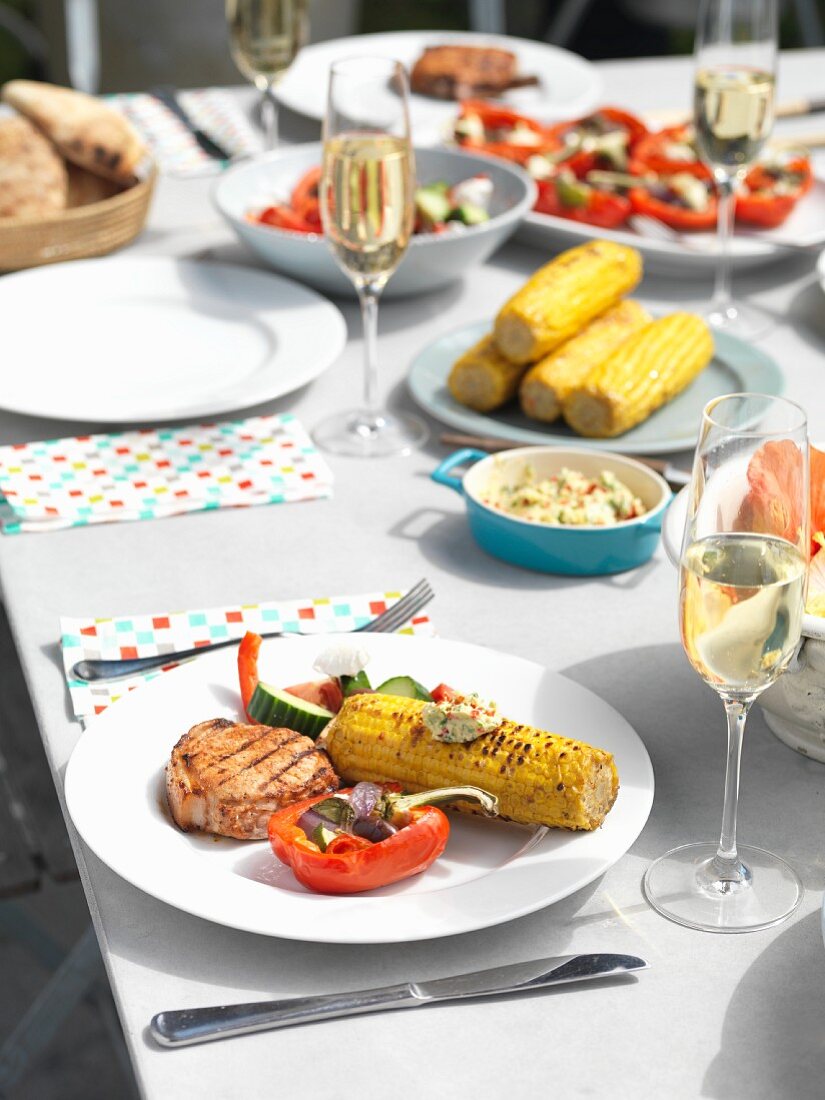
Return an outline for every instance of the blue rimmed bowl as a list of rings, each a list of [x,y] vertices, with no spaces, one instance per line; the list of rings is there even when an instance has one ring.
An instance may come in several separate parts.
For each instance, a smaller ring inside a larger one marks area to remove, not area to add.
[[[664,515],[672,495],[666,482],[655,472],[636,460],[607,452],[598,452],[582,448],[563,448],[541,446],[519,448],[490,455],[480,450],[462,449],[447,457],[431,475],[433,480],[456,491],[464,497],[471,532],[479,545],[491,555],[515,565],[546,573],[585,576],[619,573],[636,567],[650,559],[658,544]],[[575,526],[552,525],[514,517],[484,503],[482,498],[499,484],[512,484],[522,479],[529,465],[540,480],[558,474],[565,466],[593,478],[608,469],[642,500],[648,511],[643,516],[608,526],[579,525]],[[470,466],[461,478],[451,472],[463,466]]]

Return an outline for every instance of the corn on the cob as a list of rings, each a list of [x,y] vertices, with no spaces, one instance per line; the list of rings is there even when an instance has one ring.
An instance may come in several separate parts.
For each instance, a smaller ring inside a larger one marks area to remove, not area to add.
[[[689,313],[678,312],[656,320],[631,337],[589,375],[586,381],[569,394],[563,405],[564,418],[573,430],[585,436],[605,438],[619,435],[645,419],[680,392],[705,368],[713,355],[713,341],[708,327],[700,317]]]
[[[448,378],[448,387],[453,397],[460,403],[481,412],[487,412],[499,407],[512,398],[517,391],[519,382],[526,368],[512,363],[499,353],[495,346],[492,334],[488,334],[462,355],[455,363]]]
[[[517,364],[531,363],[548,354],[633,289],[642,277],[642,262],[639,253],[634,249],[607,241],[595,240],[566,251],[536,272],[530,279],[500,310],[495,320],[494,335],[497,348],[510,361]]]
[[[569,393],[586,379],[590,372],[632,335],[653,319],[639,303],[632,300],[623,300],[592,321],[589,325],[527,371],[520,384],[519,395],[522,409],[527,416],[547,422],[553,421],[561,415],[562,403]]]
[[[502,816],[521,823],[590,831],[602,823],[618,793],[618,777],[611,753],[582,743],[503,719],[496,729],[466,743],[447,743],[433,739],[422,719],[423,701],[377,694],[359,694],[346,699],[341,710],[324,731],[321,740],[341,778],[354,781],[397,782],[410,792],[455,785],[477,785],[498,797]]]

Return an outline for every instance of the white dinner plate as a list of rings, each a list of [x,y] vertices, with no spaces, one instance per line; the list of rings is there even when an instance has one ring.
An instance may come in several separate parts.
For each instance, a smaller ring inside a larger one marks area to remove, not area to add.
[[[281,102],[296,112],[322,121],[326,112],[329,68],[331,64],[343,58],[361,56],[394,58],[410,69],[426,47],[441,45],[458,45],[492,47],[509,50],[517,55],[519,74],[539,76],[539,85],[511,90],[500,97],[503,102],[517,110],[544,120],[571,118],[584,113],[597,104],[601,90],[601,78],[593,65],[570,51],[543,43],[511,37],[462,32],[436,31],[408,31],[357,36],[323,42],[304,48],[274,90]],[[410,95],[410,119],[416,144],[439,143],[458,110],[458,103],[414,94]]]
[[[469,644],[397,635],[358,634],[358,645],[371,653],[369,672],[374,682],[402,673],[432,685],[444,681],[464,690],[482,688],[507,716],[598,745],[614,754],[621,784],[617,801],[600,829],[588,833],[534,828],[454,814],[446,853],[424,874],[367,894],[337,897],[308,893],[273,855],[267,842],[243,842],[180,832],[171,821],[165,801],[164,766],[177,739],[195,723],[214,717],[239,718],[236,654],[228,650],[207,654],[127,695],[93,721],[76,746],[66,772],[66,802],[76,829],[95,854],[132,884],[171,905],[223,925],[257,933],[310,941],[344,943],[401,942],[457,934],[501,923],[558,901],[596,879],[629,849],[646,822],[653,799],[653,773],[646,749],[626,719],[587,689],[532,662]],[[311,636],[265,641],[260,663],[262,680],[282,685],[311,679],[314,657],[330,643],[328,637]]]
[[[339,310],[315,292],[283,277],[237,265],[168,258],[118,257],[57,264],[5,276],[0,282],[3,351],[6,364],[0,394],[0,407],[22,414],[98,423],[143,423],[224,413],[274,399],[313,380],[338,358],[346,342],[346,325]]]
[[[705,274],[714,271],[718,262],[718,243],[715,233],[686,233],[684,241],[656,239],[628,228],[609,230],[579,223],[563,218],[533,211],[524,216],[515,238],[525,244],[555,251],[571,247],[591,239],[607,239],[636,248],[642,253],[646,269],[660,272]],[[816,179],[809,193],[801,199],[787,220],[778,228],[760,231],[744,229],[735,231],[730,243],[730,257],[735,268],[744,269],[790,255],[787,246],[815,249],[817,245],[825,246],[825,180]]]
[[[784,376],[776,362],[760,350],[727,334],[714,333],[715,351],[712,361],[687,389],[634,428],[617,437],[606,439],[583,438],[575,433],[562,421],[544,424],[523,415],[516,400],[492,413],[481,413],[460,404],[450,394],[446,384],[453,362],[490,330],[491,321],[484,321],[465,326],[439,338],[425,347],[413,361],[408,377],[409,390],[420,407],[442,422],[472,435],[498,438],[516,444],[585,444],[589,448],[635,454],[658,454],[694,448],[704,407],[712,398],[728,393],[746,391],[779,395],[784,390]]]

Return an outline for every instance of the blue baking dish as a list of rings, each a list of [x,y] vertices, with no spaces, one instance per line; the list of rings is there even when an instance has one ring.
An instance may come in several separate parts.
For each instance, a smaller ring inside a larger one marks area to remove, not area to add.
[[[537,446],[518,448],[491,455],[479,450],[462,449],[447,457],[431,475],[433,480],[458,492],[465,500],[470,528],[478,544],[491,555],[515,565],[546,573],[586,576],[623,572],[641,565],[651,557],[659,541],[663,518],[672,495],[664,479],[644,464],[621,455],[584,449]],[[531,466],[539,479],[558,474],[563,467],[578,470],[590,477],[609,469],[641,499],[648,510],[643,516],[608,526],[567,526],[546,524],[511,516],[482,502],[482,498],[498,478],[511,484],[519,480],[527,466]],[[462,466],[470,466],[462,477],[453,476],[452,471]]]

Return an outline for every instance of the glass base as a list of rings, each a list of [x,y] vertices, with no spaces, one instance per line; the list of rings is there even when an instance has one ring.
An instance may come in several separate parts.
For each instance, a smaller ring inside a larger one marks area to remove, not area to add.
[[[771,316],[758,308],[735,301],[730,301],[726,306],[714,302],[693,308],[694,312],[698,312],[714,330],[723,332],[743,340],[749,341],[764,335],[772,329],[776,323]]]
[[[681,846],[663,855],[648,868],[643,881],[644,892],[649,903],[662,915],[679,924],[702,931],[737,933],[759,930],[778,924],[793,915],[802,900],[803,886],[795,871],[781,858],[759,848],[742,846],[739,850],[739,863],[735,868],[718,874],[715,866],[716,844],[705,842]]]
[[[328,452],[357,457],[384,457],[408,454],[426,441],[430,432],[423,421],[411,415],[395,416],[385,413],[372,415],[359,411],[349,411],[327,418],[314,428],[312,436],[317,445]]]

